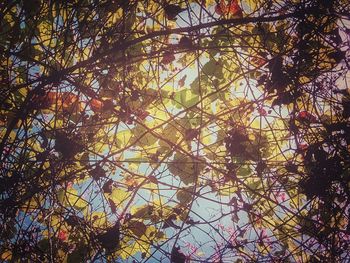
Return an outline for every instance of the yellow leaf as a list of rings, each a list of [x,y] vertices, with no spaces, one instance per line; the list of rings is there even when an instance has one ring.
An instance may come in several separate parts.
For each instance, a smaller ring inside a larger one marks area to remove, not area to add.
[[[117,188],[114,188],[110,196],[110,198],[116,205],[117,206],[122,206],[123,202],[125,202],[129,197],[129,193],[121,189]]]
[[[125,130],[121,131],[118,131],[116,137],[117,135],[118,142],[120,143],[119,147],[122,148],[124,147],[129,143],[132,136],[131,132],[129,131],[131,130]]]
[[[55,40],[52,36],[52,25],[47,21],[42,21],[38,26],[39,33],[40,39],[43,45],[53,47],[56,45]]]
[[[106,213],[97,211],[96,212],[92,212],[91,217],[93,224],[93,226],[103,228],[101,227],[105,227],[107,222],[107,218]]]
[[[78,209],[83,209],[87,207],[88,206],[88,202],[86,201],[79,195],[77,190],[73,189],[69,189],[65,194],[65,202],[71,206],[72,206]]]
[[[42,206],[44,202],[44,198],[41,196],[33,196],[30,200],[25,203],[27,204],[23,206],[23,210],[24,209],[27,211],[32,211],[36,209],[37,209]]]

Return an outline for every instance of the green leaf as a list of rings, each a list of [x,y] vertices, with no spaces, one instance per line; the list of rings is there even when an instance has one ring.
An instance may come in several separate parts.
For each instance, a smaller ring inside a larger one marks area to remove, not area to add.
[[[188,108],[193,106],[199,102],[199,96],[193,93],[191,90],[187,89],[184,89],[177,91],[174,96],[175,106],[178,108]]]
[[[192,196],[191,191],[194,189],[191,187],[187,187],[182,189],[177,192],[176,196],[182,206],[185,206],[190,203],[192,199]]]
[[[178,176],[183,183],[187,185],[196,182],[197,179],[200,173],[204,170],[205,166],[204,160],[201,162],[197,160],[191,158],[181,153],[176,153],[174,157],[174,159],[168,166],[170,172],[176,176]]]
[[[211,59],[203,66],[202,71],[205,75],[212,76],[214,76],[219,79],[223,78],[222,64],[218,61],[215,61],[215,59]]]

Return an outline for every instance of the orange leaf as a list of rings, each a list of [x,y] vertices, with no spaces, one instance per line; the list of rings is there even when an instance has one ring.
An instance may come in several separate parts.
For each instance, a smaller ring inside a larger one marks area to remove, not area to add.
[[[71,105],[79,100],[77,95],[68,92],[64,92],[59,95],[59,99],[61,100],[63,108],[65,109],[70,107]]]
[[[46,96],[47,102],[51,105],[55,104],[57,100],[58,94],[57,96],[57,92],[48,92]]]
[[[101,111],[103,107],[103,102],[100,100],[96,99],[92,99],[90,102],[90,106],[93,111],[96,112]]]
[[[61,107],[65,110],[69,110],[80,102],[78,96],[69,92],[65,92],[59,93],[51,91],[52,92],[49,92],[45,95],[36,97],[35,99],[35,103],[39,104],[41,109],[48,109],[53,106],[57,105],[58,108],[62,108]],[[78,109],[79,111],[80,109],[80,104]]]

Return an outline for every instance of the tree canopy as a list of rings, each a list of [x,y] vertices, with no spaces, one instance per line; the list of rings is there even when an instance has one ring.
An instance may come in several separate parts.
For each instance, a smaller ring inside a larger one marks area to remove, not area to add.
[[[350,258],[350,96],[349,80],[350,6],[347,0],[184,0],[180,1],[150,0],[68,0],[3,0],[0,7],[0,260],[7,262],[169,262],[177,263],[194,262],[230,263],[235,262],[348,262]]]

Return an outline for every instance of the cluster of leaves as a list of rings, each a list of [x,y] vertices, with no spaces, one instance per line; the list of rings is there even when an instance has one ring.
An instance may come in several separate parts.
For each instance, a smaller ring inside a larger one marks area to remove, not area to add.
[[[4,262],[105,262],[277,262],[337,262],[350,260],[350,138],[349,41],[349,5],[346,0],[294,0],[146,1],[94,0],[49,1],[37,0],[9,1],[0,5],[0,257]]]

